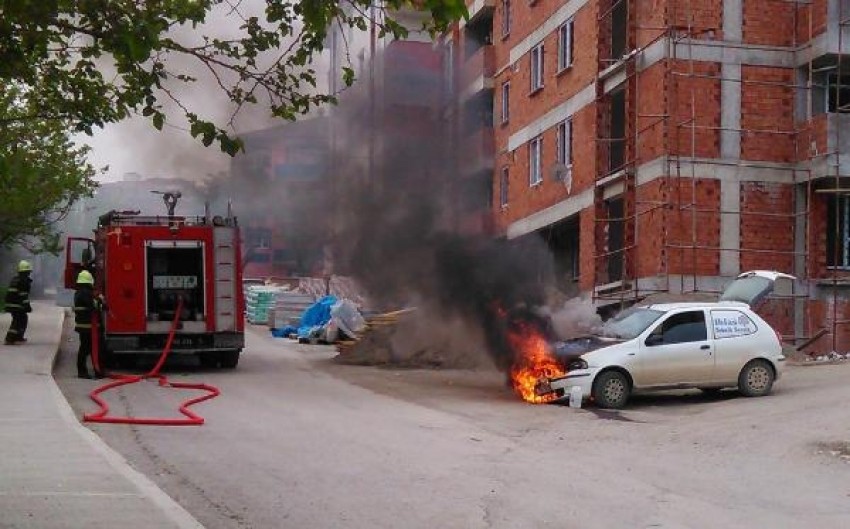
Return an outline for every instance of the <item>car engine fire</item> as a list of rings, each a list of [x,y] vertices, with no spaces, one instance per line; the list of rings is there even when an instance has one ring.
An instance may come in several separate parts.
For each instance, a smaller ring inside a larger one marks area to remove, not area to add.
[[[563,376],[566,372],[562,365],[554,358],[548,341],[543,332],[530,323],[520,323],[508,331],[507,338],[510,347],[514,352],[514,363],[510,370],[510,377],[514,389],[523,400],[532,403],[545,403],[550,402],[556,398],[555,394],[537,395],[535,389],[539,379]]]

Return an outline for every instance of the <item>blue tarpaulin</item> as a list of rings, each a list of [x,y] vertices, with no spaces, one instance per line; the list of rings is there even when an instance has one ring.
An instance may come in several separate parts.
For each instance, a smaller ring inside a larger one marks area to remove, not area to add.
[[[331,308],[337,301],[336,296],[325,296],[304,311],[301,317],[298,332],[298,339],[309,339],[316,328],[320,328],[327,324],[331,318]]]

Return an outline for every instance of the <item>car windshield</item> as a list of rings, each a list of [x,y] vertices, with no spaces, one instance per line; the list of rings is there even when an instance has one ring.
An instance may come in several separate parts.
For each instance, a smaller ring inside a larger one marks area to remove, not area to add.
[[[602,336],[627,340],[633,339],[639,335],[663,314],[664,312],[647,308],[630,308],[618,314],[606,322],[602,328]]]

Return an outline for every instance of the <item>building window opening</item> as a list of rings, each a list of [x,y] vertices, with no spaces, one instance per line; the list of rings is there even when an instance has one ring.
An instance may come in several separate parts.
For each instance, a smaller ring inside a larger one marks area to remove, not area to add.
[[[500,172],[499,191],[500,203],[500,207],[504,208],[508,205],[509,189],[509,171],[508,167],[503,167]]]
[[[558,124],[557,135],[557,162],[570,168],[572,165],[572,146],[573,134],[572,119],[568,119]]]
[[[607,249],[606,247],[608,282],[614,282],[623,279],[624,263],[625,223],[625,203],[623,198],[609,199],[606,203],[607,227]]]
[[[511,5],[510,0],[502,0],[501,4],[502,10],[502,22],[501,26],[502,32],[502,36],[505,37],[510,34],[511,26]]]
[[[493,23],[492,14],[477,17],[474,21],[468,24],[464,32],[465,37],[464,46],[464,51],[465,59],[468,60],[483,47],[492,44]]]
[[[827,250],[826,261],[828,267],[839,269],[850,269],[850,194],[833,194],[828,196],[827,219],[826,231],[827,235]]]
[[[572,66],[573,60],[573,32],[574,20],[570,19],[558,29],[558,72]]]
[[[447,94],[452,94],[454,91],[454,45],[453,41],[448,41],[445,47],[443,59],[444,63],[443,65],[444,71],[444,88]]]
[[[827,112],[832,113],[850,113],[850,75],[838,75],[834,73],[827,76],[826,99]]]
[[[557,287],[564,293],[568,295],[577,295],[579,291],[577,283],[580,275],[580,262],[579,258],[580,238],[580,222],[578,216],[572,216],[545,229],[540,232],[547,244],[552,256],[556,277]]]
[[[611,93],[610,98],[609,129],[609,172],[614,172],[620,170],[625,163],[626,127],[625,90],[621,88],[616,91]]]
[[[626,53],[626,44],[628,13],[628,7],[627,0],[614,0],[615,3],[612,8],[611,13],[611,59],[615,61],[623,57]]]
[[[534,186],[539,185],[542,181],[542,137],[538,136],[529,142],[529,185]]]
[[[530,72],[531,92],[534,92],[543,88],[544,64],[544,48],[542,43],[531,49],[530,55],[531,65]]]
[[[503,82],[501,89],[501,123],[506,123],[509,121],[510,113],[510,82]]]

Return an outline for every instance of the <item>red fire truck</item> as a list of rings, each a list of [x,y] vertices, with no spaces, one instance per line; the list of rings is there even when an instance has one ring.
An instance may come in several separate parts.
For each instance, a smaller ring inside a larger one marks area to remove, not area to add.
[[[239,230],[236,219],[229,210],[226,217],[210,216],[209,211],[202,217],[175,216],[174,211],[180,192],[162,193],[168,209],[168,216],[141,216],[138,211],[111,211],[100,217],[93,238],[69,238],[66,247],[65,288],[74,288],[78,272],[86,268],[95,276],[95,292],[105,295],[108,311],[103,315],[102,348],[105,358],[116,362],[133,361],[140,355],[162,353],[180,300],[182,305],[172,346],[172,354],[197,354],[203,366],[235,368],[244,345],[244,325]]]

